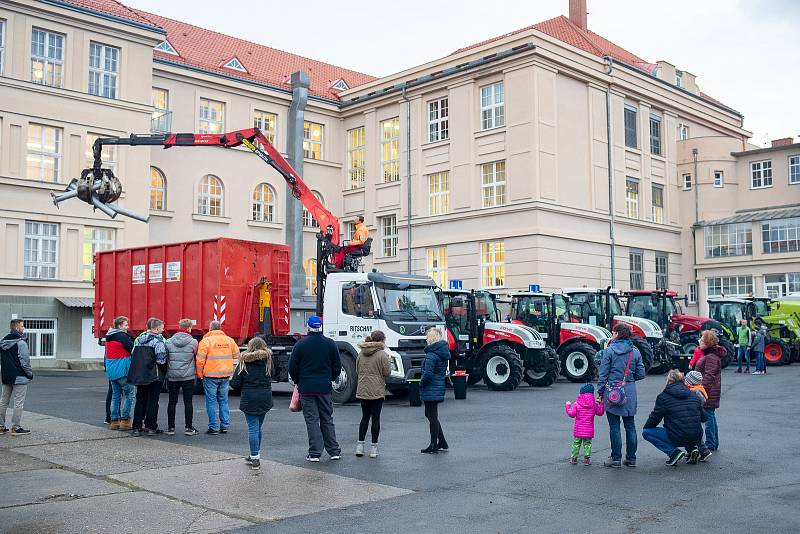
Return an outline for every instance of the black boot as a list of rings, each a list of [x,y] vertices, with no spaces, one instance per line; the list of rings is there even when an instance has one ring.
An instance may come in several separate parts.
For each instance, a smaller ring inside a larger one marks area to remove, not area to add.
[[[438,440],[438,449],[444,451],[445,451],[449,450],[449,446],[447,442],[444,438],[442,438]]]
[[[423,449],[421,449],[420,453],[431,454],[437,454],[438,452],[438,445],[435,443],[431,443],[427,448]]]

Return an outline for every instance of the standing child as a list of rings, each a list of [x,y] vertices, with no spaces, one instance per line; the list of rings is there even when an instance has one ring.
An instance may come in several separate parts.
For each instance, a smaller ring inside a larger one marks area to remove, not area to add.
[[[272,354],[263,338],[255,337],[248,343],[246,352],[240,355],[239,360],[231,381],[231,386],[235,389],[241,389],[240,406],[240,411],[244,413],[248,428],[248,437],[250,453],[245,460],[254,471],[260,469],[260,451],[262,439],[262,426],[266,414],[273,406],[271,386]]]
[[[684,382],[688,389],[695,393],[701,401],[704,406],[708,398],[707,392],[702,384],[703,376],[699,371],[690,371],[685,376]]]
[[[604,415],[604,407],[600,399],[595,400],[593,385],[588,383],[582,387],[574,404],[566,401],[566,412],[568,416],[575,419],[570,464],[577,465],[577,459],[583,445],[584,459],[584,466],[591,465],[592,438],[594,437],[594,417]]]

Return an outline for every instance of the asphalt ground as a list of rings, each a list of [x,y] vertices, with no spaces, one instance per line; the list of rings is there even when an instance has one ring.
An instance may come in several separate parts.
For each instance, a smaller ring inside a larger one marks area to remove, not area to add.
[[[335,406],[336,432],[344,454],[341,461],[305,462],[307,442],[302,415],[288,412],[289,389],[285,384],[275,385],[275,406],[265,419],[262,457],[281,464],[409,490],[409,494],[284,519],[246,528],[246,532],[596,532],[674,532],[680,530],[711,532],[800,532],[800,459],[794,447],[800,431],[798,384],[800,365],[774,368],[765,376],[734,374],[732,366],[724,371],[722,405],[717,415],[720,431],[720,448],[707,464],[665,467],[663,454],[639,437],[638,468],[609,469],[601,467],[610,447],[605,418],[597,418],[592,467],[567,465],[573,422],[564,414],[564,401],[574,400],[580,386],[561,380],[547,389],[522,386],[514,392],[492,392],[481,386],[470,387],[467,399],[456,401],[450,389],[439,414],[451,451],[435,455],[421,455],[419,449],[427,445],[427,424],[421,408],[410,407],[406,398],[388,398],[383,410],[380,455],[377,459],[353,456],[360,411],[358,404]],[[26,410],[103,428],[106,383],[101,372],[39,371],[27,394]],[[246,426],[235,396],[230,398],[232,426],[228,435],[139,438],[196,447],[210,456],[220,453],[247,455]],[[650,376],[638,384],[639,412],[636,417],[639,434],[656,396],[664,387],[664,376]],[[207,425],[203,396],[194,396],[195,426],[202,432]],[[161,394],[159,425],[166,425],[167,394]],[[179,403],[176,427],[182,430],[183,410]],[[277,506],[277,501],[264,500],[264,507]]]

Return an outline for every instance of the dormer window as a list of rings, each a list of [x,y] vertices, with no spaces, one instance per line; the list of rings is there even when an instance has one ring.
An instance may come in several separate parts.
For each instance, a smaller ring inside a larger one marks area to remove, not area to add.
[[[173,46],[168,42],[170,41],[165,40],[160,43],[154,47],[154,50],[158,50],[166,53],[178,56],[179,55]]]
[[[344,91],[349,89],[349,87],[346,82],[342,79],[340,79],[333,84],[332,84],[331,88],[340,91]]]
[[[684,88],[683,71],[677,70],[676,71],[676,86],[680,88]]]
[[[223,65],[223,68],[227,68],[235,70],[246,73],[247,71],[240,61],[235,57],[233,57]]]

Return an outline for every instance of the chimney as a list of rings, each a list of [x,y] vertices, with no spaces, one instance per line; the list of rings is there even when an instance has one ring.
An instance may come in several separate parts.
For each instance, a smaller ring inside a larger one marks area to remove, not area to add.
[[[793,140],[792,136],[787,138],[777,139],[771,141],[771,147],[773,148],[785,146],[793,144]]]
[[[569,0],[569,20],[583,30],[587,30],[587,15],[586,0]]]

